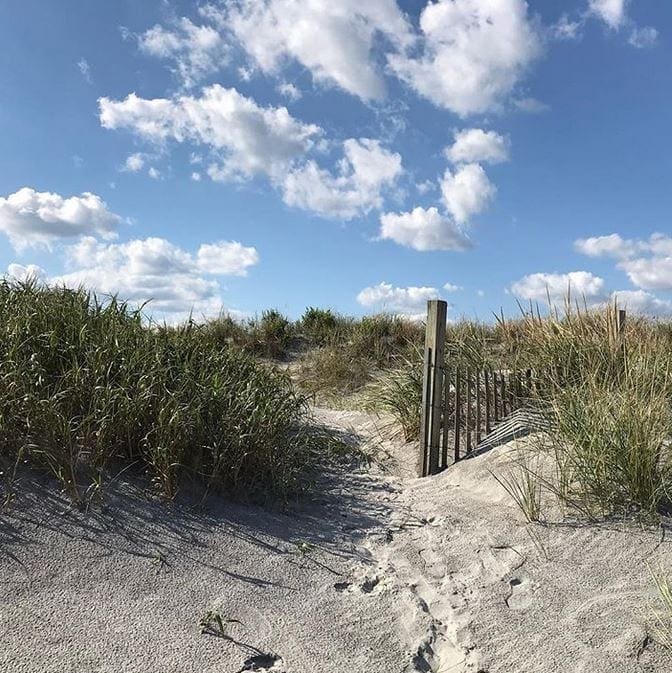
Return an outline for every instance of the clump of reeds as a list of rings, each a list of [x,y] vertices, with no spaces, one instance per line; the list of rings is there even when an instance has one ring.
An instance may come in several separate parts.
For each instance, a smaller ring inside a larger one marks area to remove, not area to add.
[[[410,349],[408,355],[400,356],[395,367],[379,372],[372,383],[365,390],[365,401],[367,408],[384,411],[390,414],[400,426],[405,440],[409,441],[417,439],[420,433],[420,425],[423,379],[422,351],[417,346]]]
[[[102,302],[84,290],[51,289],[32,283],[0,282],[0,460],[11,467],[19,461],[50,470],[74,500],[81,504],[103,488],[108,474],[130,464],[144,468],[163,495],[171,498],[187,476],[230,493],[255,492],[281,498],[302,487],[306,469],[323,438],[307,427],[307,399],[295,392],[286,374],[256,361],[240,349],[227,347],[213,328],[188,324],[178,329],[145,326],[140,312],[113,298]],[[273,331],[281,323],[272,315]]]
[[[553,311],[547,316],[529,313],[515,324],[514,336],[519,358],[524,359],[535,371],[538,408],[546,419],[547,437],[543,442],[554,458],[557,478],[550,485],[562,501],[591,515],[640,513],[651,515],[669,506],[672,483],[672,455],[670,449],[672,434],[672,349],[657,326],[642,320],[633,320],[620,330],[615,306],[594,310],[568,305],[563,313]]]

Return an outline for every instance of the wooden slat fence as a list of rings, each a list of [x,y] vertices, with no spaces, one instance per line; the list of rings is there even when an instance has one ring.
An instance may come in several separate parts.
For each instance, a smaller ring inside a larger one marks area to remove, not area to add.
[[[465,369],[444,360],[447,303],[440,300],[429,300],[428,307],[421,427],[421,476],[436,474],[455,462],[469,455],[496,426],[517,410],[528,406],[540,381],[531,369],[519,370]],[[615,332],[618,336],[623,333],[626,317],[624,309],[616,312]]]
[[[532,370],[452,369],[440,368],[442,406],[439,424],[440,434],[438,441],[430,442],[428,436],[423,443],[423,476],[436,473],[470,454],[499,423],[516,410],[524,407],[531,396],[534,379]],[[441,450],[437,453],[436,460],[432,460],[430,454],[434,446],[440,446]]]

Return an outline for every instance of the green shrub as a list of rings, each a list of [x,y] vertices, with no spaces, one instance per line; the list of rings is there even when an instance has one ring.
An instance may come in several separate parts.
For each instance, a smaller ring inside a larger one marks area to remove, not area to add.
[[[305,311],[300,321],[301,328],[305,337],[311,345],[323,346],[338,340],[339,336],[339,328],[343,327],[343,319],[339,319],[331,310],[312,307],[308,307]]]
[[[261,318],[251,320],[248,325],[249,339],[249,350],[264,357],[274,359],[281,359],[285,357],[293,336],[292,326],[288,318],[275,309],[262,311]]]
[[[420,434],[420,421],[422,402],[423,370],[423,352],[418,348],[414,348],[407,357],[400,359],[398,365],[394,368],[378,372],[374,381],[366,387],[365,395],[366,405],[369,409],[386,411],[399,423],[406,441],[418,439]]]
[[[372,361],[379,367],[388,367],[394,364],[396,358],[404,355],[414,346],[421,344],[424,339],[424,326],[402,317],[388,314],[380,314],[369,316],[365,316],[353,324],[347,345],[349,357],[365,357]]]
[[[343,348],[338,346],[328,346],[308,352],[301,360],[296,373],[297,383],[303,391],[315,396],[320,400],[329,400],[350,395],[360,390],[367,383],[371,381],[374,368],[374,363],[365,358],[351,358]]]

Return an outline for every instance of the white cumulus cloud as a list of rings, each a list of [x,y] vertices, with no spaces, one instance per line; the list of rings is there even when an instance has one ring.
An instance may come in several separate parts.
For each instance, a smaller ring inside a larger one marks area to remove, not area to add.
[[[344,157],[339,163],[336,174],[321,168],[312,160],[287,174],[282,182],[283,198],[288,205],[308,210],[329,218],[350,219],[382,206],[382,191],[391,186],[402,172],[401,156],[382,147],[379,141],[365,138],[355,139],[350,138],[343,143]]]
[[[223,310],[222,289],[216,277],[223,275],[245,275],[248,268],[258,262],[256,250],[234,242],[222,242],[201,245],[196,256],[162,238],[139,239],[117,244],[102,243],[91,237],[86,237],[68,249],[69,272],[48,279],[49,284],[76,288],[81,286],[103,295],[115,295],[138,306],[150,301],[146,311],[157,319],[175,323],[193,313],[195,318],[216,316]]]
[[[659,233],[653,233],[648,240],[634,239],[624,239],[618,234],[580,239],[575,242],[575,249],[584,254],[594,257],[611,257],[618,261],[617,267],[626,272],[631,282],[639,288],[648,289],[672,289],[672,237]]]
[[[381,35],[396,46],[406,45],[411,41],[410,28],[405,17],[394,0],[337,0],[312,0],[305,2],[294,0],[242,0],[237,3],[232,3],[228,10],[219,10],[219,21],[232,32],[257,67],[267,74],[277,74],[287,61],[296,61],[309,71],[316,82],[327,85],[334,85],[365,100],[381,99],[385,93],[385,83],[372,53],[376,38]]]
[[[463,117],[496,109],[512,91],[529,66],[541,53],[541,39],[528,15],[526,0],[439,0],[427,4],[420,16],[423,50],[420,56],[403,53],[390,54],[387,59],[393,71],[421,95],[440,107],[446,108]]]
[[[5,276],[10,279],[22,282],[33,280],[34,281],[43,281],[47,275],[43,269],[37,265],[33,264],[24,265],[17,263],[9,263]]]
[[[300,89],[295,85],[291,83],[287,82],[280,82],[277,87],[277,91],[291,101],[295,101],[299,100],[302,96]]]
[[[109,129],[127,129],[146,140],[159,143],[169,140],[195,143],[205,145],[218,154],[220,160],[208,170],[212,178],[220,180],[252,177],[257,174],[280,175],[287,171],[293,162],[311,148],[322,133],[318,125],[304,124],[291,116],[285,107],[261,107],[234,89],[213,85],[205,88],[200,96],[183,96],[173,99],[143,99],[132,93],[123,100],[99,99],[100,121],[103,127]]]
[[[85,192],[78,196],[64,197],[56,193],[40,192],[27,186],[6,197],[0,197],[0,231],[5,232],[15,250],[21,250],[31,247],[49,247],[59,240],[91,234],[95,234],[107,239],[115,237],[122,218],[110,211],[104,201],[98,196],[89,192]]]
[[[258,251],[253,247],[247,247],[238,242],[221,241],[216,243],[201,245],[197,253],[197,268],[209,274],[247,276],[248,268],[257,264],[259,260]]]
[[[634,254],[639,250],[639,243],[635,241],[623,239],[618,233],[601,236],[575,240],[574,246],[577,251],[591,257],[596,257],[607,256],[617,258],[625,258]]]
[[[585,298],[588,303],[594,303],[605,299],[604,279],[585,271],[574,271],[565,274],[553,273],[535,273],[527,275],[512,284],[509,290],[519,299],[544,302],[550,298],[551,303],[556,304],[561,303],[571,294],[571,299],[581,301]]]
[[[461,225],[465,224],[474,216],[486,208],[496,194],[496,187],[491,183],[482,167],[478,164],[471,163],[459,166],[453,173],[450,169],[446,170],[440,185],[444,204],[456,222]]]
[[[620,28],[626,19],[626,4],[625,0],[589,0],[589,11],[596,16],[610,28],[616,30]]]
[[[145,156],[141,153],[134,153],[128,156],[124,164],[124,170],[130,172],[137,172],[143,169],[145,162]]]
[[[448,217],[440,213],[436,207],[425,208],[417,207],[410,212],[394,213],[384,213],[380,219],[381,225],[380,234],[381,238],[391,240],[401,245],[421,251],[438,250],[465,250],[471,247],[471,243],[463,231]]]
[[[635,314],[653,317],[668,317],[672,315],[672,302],[667,300],[663,300],[650,293],[641,290],[629,291],[623,290],[612,293],[611,299],[617,303],[619,307]]]
[[[659,256],[629,259],[620,263],[619,267],[625,271],[633,284],[640,288],[649,289],[672,290],[672,255]]]
[[[494,131],[487,131],[477,128],[458,130],[454,135],[454,143],[445,150],[446,157],[453,163],[499,163],[507,161],[509,157],[509,143],[508,139]]]
[[[190,19],[183,17],[169,30],[157,24],[138,37],[139,48],[144,52],[153,56],[169,60],[173,63],[172,69],[174,73],[185,86],[189,87],[218,70],[228,61],[229,47],[225,38],[215,27],[204,25],[195,25]]]
[[[654,46],[657,42],[658,38],[658,31],[652,27],[634,27],[632,30],[628,39],[628,43],[632,46],[638,48],[645,48]]]
[[[357,296],[357,300],[360,305],[380,311],[396,313],[415,319],[423,319],[425,316],[426,302],[431,299],[436,299],[440,297],[440,291],[433,287],[396,287],[386,282],[382,282],[377,285],[364,288]]]

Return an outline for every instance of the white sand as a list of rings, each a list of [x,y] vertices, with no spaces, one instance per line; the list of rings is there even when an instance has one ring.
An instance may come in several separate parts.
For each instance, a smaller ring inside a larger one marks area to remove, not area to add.
[[[285,513],[209,500],[206,511],[161,506],[135,493],[111,493],[105,514],[75,514],[49,487],[17,504],[11,515],[0,519],[0,672],[234,673],[249,670],[303,673],[485,672],[490,673],[622,673],[672,671],[672,659],[646,632],[656,592],[646,563],[672,571],[671,547],[660,533],[631,526],[527,525],[488,470],[507,459],[511,442],[463,463],[438,476],[421,480],[412,477],[416,455],[412,447],[387,440],[381,447],[394,461],[355,473],[337,469],[320,484],[313,499]],[[374,443],[380,422],[360,413],[322,411],[319,418],[359,435],[359,441]],[[199,620],[210,609],[231,620],[226,639],[200,633]]]

